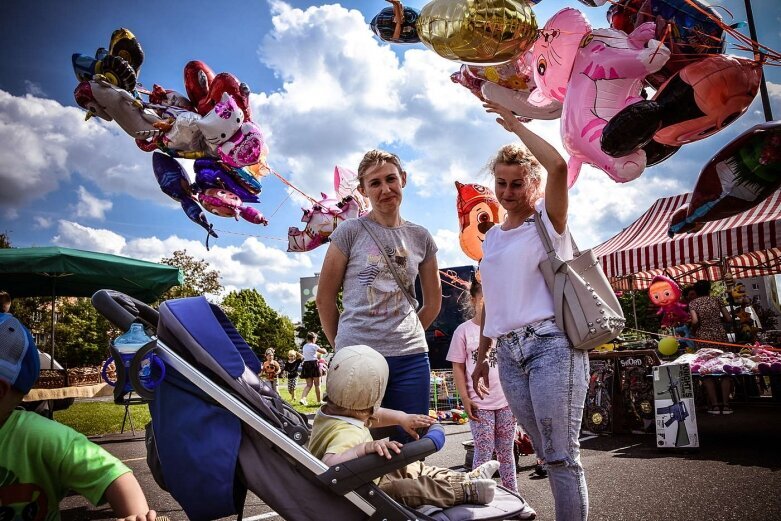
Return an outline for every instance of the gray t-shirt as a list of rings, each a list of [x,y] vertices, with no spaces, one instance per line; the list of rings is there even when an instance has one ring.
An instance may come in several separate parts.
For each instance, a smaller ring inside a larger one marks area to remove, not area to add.
[[[386,357],[407,355],[428,352],[424,330],[417,316],[416,309],[412,307],[397,283],[376,243],[357,219],[349,219],[340,224],[330,237],[331,241],[348,259],[343,285],[343,300],[344,310],[340,317],[336,339],[336,349],[352,345],[368,345]],[[414,286],[420,264],[434,256],[437,248],[431,235],[425,228],[407,221],[397,228],[387,228],[365,217],[360,217],[373,231],[394,263],[402,281],[414,298]]]

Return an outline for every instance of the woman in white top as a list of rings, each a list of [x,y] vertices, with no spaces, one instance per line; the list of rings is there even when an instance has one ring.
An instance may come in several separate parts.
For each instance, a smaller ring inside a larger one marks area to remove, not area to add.
[[[490,166],[495,178],[495,193],[508,215],[502,226],[494,226],[486,235],[481,266],[484,300],[484,317],[477,363],[472,376],[474,389],[480,396],[490,385],[486,355],[492,338],[496,340],[500,382],[511,409],[524,430],[530,435],[537,454],[547,468],[554,499],[557,520],[586,520],[588,515],[588,496],[584,472],[581,465],[578,439],[587,387],[588,359],[587,352],[573,349],[565,334],[555,324],[552,297],[538,265],[547,257],[533,219],[542,219],[558,254],[564,261],[572,258],[571,240],[567,226],[568,195],[566,162],[551,145],[529,130],[506,108],[490,102],[484,105],[489,113],[498,114],[497,121],[507,130],[516,134],[525,146],[517,144],[502,146]],[[543,168],[547,173],[547,182],[543,182]]]
[[[310,390],[314,387],[318,406],[323,403],[321,399],[320,380],[320,372],[317,360],[319,354],[326,354],[328,351],[316,344],[317,338],[317,334],[313,332],[309,332],[306,337],[307,343],[302,347],[303,355],[302,376],[305,380],[306,384],[299,402],[303,405],[308,405],[307,396]]]

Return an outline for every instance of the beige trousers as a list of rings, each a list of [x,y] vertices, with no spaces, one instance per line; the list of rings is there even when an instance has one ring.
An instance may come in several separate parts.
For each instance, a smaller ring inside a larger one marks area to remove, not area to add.
[[[422,505],[432,505],[444,508],[463,503],[464,499],[464,493],[461,484],[465,479],[465,474],[444,468],[427,466],[420,462],[416,462],[380,477],[379,487],[392,498],[411,508],[416,508]]]

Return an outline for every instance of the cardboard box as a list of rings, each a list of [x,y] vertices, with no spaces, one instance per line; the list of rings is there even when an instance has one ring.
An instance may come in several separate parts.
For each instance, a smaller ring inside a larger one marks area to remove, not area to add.
[[[694,402],[694,387],[689,364],[667,364],[653,368],[653,378],[655,402],[655,415],[657,446],[661,448],[699,448],[699,441]]]

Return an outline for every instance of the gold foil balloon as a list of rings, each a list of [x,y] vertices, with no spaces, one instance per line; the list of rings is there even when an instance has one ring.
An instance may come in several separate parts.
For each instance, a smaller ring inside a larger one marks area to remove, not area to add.
[[[451,60],[474,64],[497,64],[506,62],[526,51],[533,43],[537,34],[537,25],[535,16],[529,4],[524,0],[433,0],[424,6],[417,21],[417,32],[422,42],[441,56]]]

